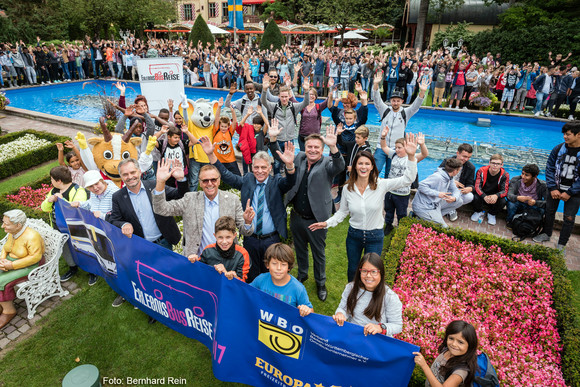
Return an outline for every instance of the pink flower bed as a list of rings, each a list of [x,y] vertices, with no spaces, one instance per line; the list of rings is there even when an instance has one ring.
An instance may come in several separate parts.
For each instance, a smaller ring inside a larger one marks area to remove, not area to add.
[[[52,186],[47,184],[42,184],[41,188],[37,189],[33,189],[30,187],[21,187],[18,194],[12,195],[7,195],[6,198],[11,202],[36,209],[39,209],[47,194],[51,190]]]
[[[560,365],[560,338],[556,328],[556,314],[552,306],[552,275],[546,263],[533,260],[530,255],[504,255],[498,247],[487,248],[467,242],[462,242],[419,225],[413,225],[407,239],[405,250],[400,259],[400,271],[394,287],[403,304],[403,331],[397,338],[419,345],[430,363],[437,355],[437,348],[443,336],[446,325],[453,320],[465,320],[476,327],[481,349],[487,353],[496,369],[502,386],[565,386]]]

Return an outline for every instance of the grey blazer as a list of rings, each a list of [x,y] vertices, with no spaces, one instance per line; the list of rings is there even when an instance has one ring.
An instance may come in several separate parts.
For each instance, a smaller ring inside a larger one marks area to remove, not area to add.
[[[339,173],[345,169],[345,162],[340,152],[324,157],[313,166],[308,179],[308,197],[312,210],[317,222],[325,221],[331,216],[332,210],[332,201],[331,190],[333,178]],[[304,152],[299,152],[294,161],[296,169],[296,182],[293,188],[287,194],[285,200],[285,205],[288,205],[295,197],[303,177],[308,167],[306,155]]]
[[[185,243],[183,254],[188,257],[191,254],[197,254],[202,238],[205,204],[205,196],[203,191],[187,192],[184,197],[178,200],[166,201],[165,194],[153,195],[153,211],[157,214],[165,216],[183,216],[183,232]],[[244,226],[243,211],[239,197],[231,193],[219,190],[219,216],[229,216],[234,218],[241,234],[247,236],[253,234],[253,226],[246,230]]]

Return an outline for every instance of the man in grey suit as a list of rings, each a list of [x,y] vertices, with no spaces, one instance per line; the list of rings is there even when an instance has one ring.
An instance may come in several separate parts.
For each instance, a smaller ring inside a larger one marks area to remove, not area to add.
[[[253,231],[252,221],[254,216],[253,208],[249,206],[243,211],[239,197],[233,194],[219,190],[220,180],[220,173],[214,165],[205,165],[200,170],[199,181],[203,191],[189,192],[180,200],[165,201],[165,183],[180,167],[174,167],[170,171],[171,163],[163,159],[157,171],[157,181],[153,197],[153,210],[156,214],[166,216],[183,216],[184,241],[185,245],[183,253],[186,257],[192,254],[200,255],[204,248],[208,245],[216,242],[214,233],[216,220],[220,217],[227,216],[233,217],[242,235],[251,235]]]
[[[327,126],[326,137],[319,134],[311,134],[305,140],[305,152],[299,152],[294,161],[296,172],[296,182],[293,188],[286,195],[285,204],[293,203],[290,223],[298,265],[298,279],[302,282],[307,281],[309,264],[308,255],[308,244],[312,251],[313,259],[314,275],[317,286],[317,294],[320,300],[324,301],[327,296],[325,266],[325,242],[327,230],[323,229],[310,231],[309,226],[314,223],[326,220],[331,216],[333,203],[331,195],[332,179],[345,168],[345,162],[336,145],[337,139],[335,126]],[[330,149],[330,156],[322,157],[325,143]],[[275,138],[270,131],[270,140],[275,142]]]

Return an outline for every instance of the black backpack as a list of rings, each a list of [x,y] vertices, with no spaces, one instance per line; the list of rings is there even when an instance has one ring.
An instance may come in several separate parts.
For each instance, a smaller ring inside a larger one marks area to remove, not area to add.
[[[512,229],[513,234],[521,240],[522,240],[528,237],[533,237],[537,235],[542,231],[544,219],[544,215],[538,210],[534,208],[527,208],[518,213],[514,216],[511,223]]]

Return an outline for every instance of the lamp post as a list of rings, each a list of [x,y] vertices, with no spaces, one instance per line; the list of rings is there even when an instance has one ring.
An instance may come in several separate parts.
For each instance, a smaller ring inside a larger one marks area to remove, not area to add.
[[[461,37],[458,41],[458,45],[457,47],[452,45],[450,47],[449,45],[449,41],[448,39],[444,39],[443,44],[445,49],[448,50],[453,57],[454,51],[461,48],[463,44],[463,40]]]

